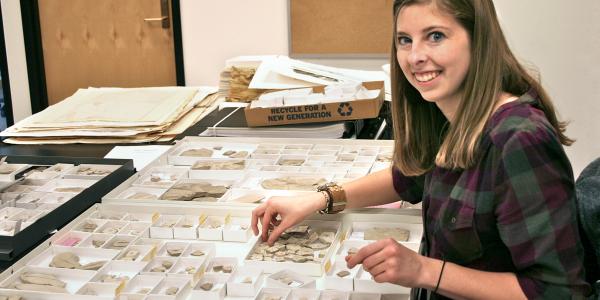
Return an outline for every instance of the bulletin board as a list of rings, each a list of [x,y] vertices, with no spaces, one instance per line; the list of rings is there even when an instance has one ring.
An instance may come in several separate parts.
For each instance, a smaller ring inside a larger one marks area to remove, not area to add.
[[[336,56],[345,57],[388,57],[391,48],[393,25],[393,0],[289,0],[290,48],[290,57],[332,57]]]

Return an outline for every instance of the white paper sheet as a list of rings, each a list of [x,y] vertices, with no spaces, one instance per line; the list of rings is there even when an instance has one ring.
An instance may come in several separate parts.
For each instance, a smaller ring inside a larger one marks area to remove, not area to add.
[[[302,61],[291,59],[285,56],[266,56],[258,68],[248,88],[265,89],[285,89],[305,87],[309,87],[317,85],[327,85],[336,84],[357,83],[369,81],[383,81],[385,77],[384,71],[368,71],[338,68],[330,67],[322,65],[309,63]]]
[[[142,169],[161,155],[170,149],[173,146],[165,145],[148,145],[146,146],[117,146],[112,149],[108,154],[106,154],[105,158],[122,159],[133,159],[134,167],[138,170]]]

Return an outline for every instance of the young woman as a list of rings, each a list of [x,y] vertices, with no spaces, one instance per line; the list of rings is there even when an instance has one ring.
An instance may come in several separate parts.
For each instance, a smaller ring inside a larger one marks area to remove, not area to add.
[[[498,22],[492,0],[396,0],[395,5],[395,36],[392,54],[392,77],[395,148],[393,167],[340,186],[325,186],[322,191],[303,198],[273,197],[253,211],[252,228],[257,235],[260,220],[263,240],[273,243],[283,231],[319,210],[338,210],[345,203],[348,208],[378,205],[403,200],[423,205],[424,243],[425,255],[419,255],[391,239],[381,240],[366,246],[346,258],[349,269],[360,263],[379,282],[389,282],[409,287],[426,289],[434,297],[493,299],[554,298],[583,297],[591,289],[585,281],[574,199],[574,185],[571,167],[562,147],[573,142],[564,135],[565,124],[558,121],[547,93],[522,67],[509,49]]]

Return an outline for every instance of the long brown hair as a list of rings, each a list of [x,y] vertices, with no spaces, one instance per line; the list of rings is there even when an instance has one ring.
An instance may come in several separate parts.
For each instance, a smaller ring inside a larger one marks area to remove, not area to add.
[[[434,2],[437,7],[453,16],[468,32],[471,42],[471,59],[468,72],[462,84],[463,95],[451,124],[434,103],[425,101],[420,94],[408,81],[401,70],[396,57],[396,42],[392,43],[391,61],[392,111],[395,143],[394,164],[404,175],[411,176],[420,175],[432,169],[435,165],[450,169],[467,169],[476,163],[478,146],[486,123],[491,115],[502,91],[515,95],[521,95],[532,89],[536,91],[542,108],[547,118],[556,131],[562,144],[570,145],[573,141],[564,134],[566,123],[558,121],[554,108],[547,93],[516,59],[509,47],[499,24],[492,0],[394,0],[394,42],[396,38],[396,25],[398,15],[401,9],[409,5]]]

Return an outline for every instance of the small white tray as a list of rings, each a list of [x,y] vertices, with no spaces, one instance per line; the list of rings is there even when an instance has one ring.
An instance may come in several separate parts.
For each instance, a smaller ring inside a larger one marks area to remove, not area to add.
[[[93,277],[96,272],[95,271],[79,270],[65,269],[49,268],[30,266],[25,266],[14,273],[0,284],[0,285],[6,289],[15,283],[22,282],[20,279],[20,275],[24,273],[30,273],[47,274],[55,276],[57,279],[66,283],[65,290],[70,294],[74,294],[87,282]],[[56,293],[47,293],[51,295]]]
[[[262,285],[263,273],[262,269],[254,267],[243,266],[238,268],[230,277],[227,283],[227,296],[248,297],[253,297],[257,294],[259,290]],[[252,282],[244,282],[246,278],[250,278]]]

